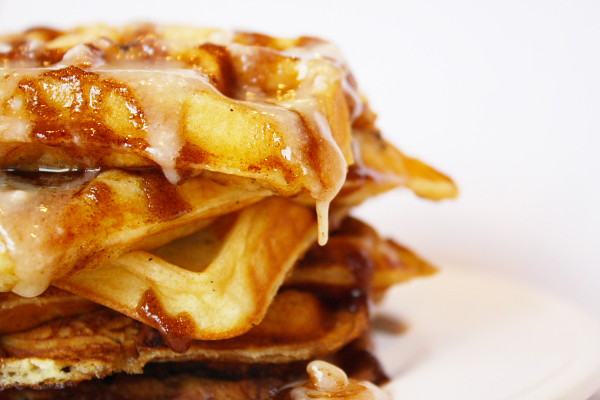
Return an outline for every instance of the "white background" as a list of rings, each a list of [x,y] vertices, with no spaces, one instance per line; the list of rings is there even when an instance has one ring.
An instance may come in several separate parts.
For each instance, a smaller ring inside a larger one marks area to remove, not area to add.
[[[314,35],[332,40],[342,48],[364,93],[369,97],[385,136],[410,155],[420,157],[453,177],[461,188],[461,199],[439,203],[422,202],[407,191],[399,190],[368,203],[358,212],[380,229],[440,265],[458,265],[515,278],[558,295],[600,317],[600,1],[525,1],[521,0],[473,1],[300,1],[97,1],[5,1],[0,1],[0,30],[18,30],[35,25],[62,27],[92,22],[122,23],[136,21],[172,22],[245,29],[283,36]]]

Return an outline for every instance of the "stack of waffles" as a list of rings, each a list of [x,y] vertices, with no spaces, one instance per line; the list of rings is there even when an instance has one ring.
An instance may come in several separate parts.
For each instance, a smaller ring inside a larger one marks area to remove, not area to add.
[[[273,399],[281,387],[303,376],[306,363],[319,357],[345,367],[350,374],[380,383],[383,378],[368,354],[369,302],[379,299],[390,286],[435,271],[431,265],[394,241],[382,239],[370,226],[348,215],[353,207],[373,196],[397,187],[407,187],[419,196],[434,200],[455,197],[458,190],[449,178],[416,159],[408,157],[384,140],[375,125],[375,118],[336,46],[316,38],[279,39],[259,34],[176,26],[135,25],[121,28],[89,26],[66,31],[38,28],[0,38],[0,292],[0,398],[164,399],[195,398]]]

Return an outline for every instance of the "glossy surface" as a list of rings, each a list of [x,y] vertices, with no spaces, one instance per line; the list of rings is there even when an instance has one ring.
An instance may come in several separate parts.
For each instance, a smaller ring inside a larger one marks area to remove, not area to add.
[[[247,191],[224,187],[214,182],[199,178],[188,179],[185,183],[176,186],[167,181],[159,170],[128,171],[114,169],[100,173],[86,173],[60,185],[32,184],[31,180],[15,179],[14,174],[0,173],[0,203],[1,239],[6,245],[1,255],[5,259],[10,257],[12,269],[0,275],[17,277],[17,281],[6,289],[27,297],[38,295],[55,279],[101,265],[114,259],[124,251],[155,235],[167,232],[176,232],[186,225],[191,227],[205,219],[228,213],[253,203],[271,194],[265,191]]]
[[[133,167],[158,165],[173,184],[207,170],[256,179],[266,187],[286,196],[307,192],[317,201],[317,212],[320,216],[320,242],[326,242],[328,204],[339,191],[345,179],[347,165],[352,163],[350,128],[364,109],[345,63],[333,45],[315,38],[279,39],[262,35],[186,27],[139,24],[117,29],[98,25],[61,32],[45,29],[32,29],[21,34],[1,36],[0,64],[0,140],[3,144],[0,165],[9,168],[21,168],[53,162],[49,167],[68,165],[83,168],[103,168],[123,165]],[[52,153],[52,158],[34,159],[37,152]],[[14,151],[23,155],[15,160]]]
[[[289,400],[308,400],[312,399],[317,400],[321,399],[344,400],[391,400],[389,396],[379,388],[371,383],[353,379],[349,379],[345,372],[339,368],[329,363],[317,360],[308,364],[307,369],[309,377],[309,381],[298,385],[289,391]]]

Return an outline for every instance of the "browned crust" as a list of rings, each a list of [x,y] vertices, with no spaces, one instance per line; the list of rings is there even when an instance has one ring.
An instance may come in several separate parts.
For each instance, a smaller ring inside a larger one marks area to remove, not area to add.
[[[218,341],[194,341],[187,353],[176,353],[170,349],[157,331],[141,323],[111,310],[105,309],[78,316],[58,319],[27,331],[0,336],[0,348],[4,356],[0,359],[0,380],[4,388],[24,386],[35,387],[57,386],[94,378],[100,378],[118,372],[141,373],[144,366],[149,362],[186,361],[208,361],[250,363],[287,363],[299,360],[305,360],[332,353],[357,337],[368,327],[366,303],[361,303],[355,311],[344,308],[331,309],[332,304],[325,303],[311,293],[292,290],[287,290],[278,295],[263,322],[248,333],[236,338]],[[53,375],[43,376],[42,368],[53,371]]]

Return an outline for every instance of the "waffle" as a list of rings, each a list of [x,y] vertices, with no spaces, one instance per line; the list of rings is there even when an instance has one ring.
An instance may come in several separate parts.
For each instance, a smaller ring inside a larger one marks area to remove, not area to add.
[[[225,175],[208,179],[204,177],[190,178],[181,184],[173,186],[156,170],[131,170],[113,169],[100,173],[73,173],[59,181],[57,177],[49,176],[47,181],[40,182],[40,176],[29,174],[16,175],[0,174],[6,188],[2,208],[19,218],[1,220],[7,233],[22,239],[24,251],[14,251],[9,257],[0,253],[0,284],[0,290],[7,291],[11,290],[25,296],[33,296],[42,292],[51,281],[72,275],[78,271],[92,270],[132,248],[151,248],[170,239],[165,235],[180,236],[209,223],[205,221],[244,207],[272,195],[270,191],[255,187],[245,187],[235,178]],[[416,160],[407,157],[382,139],[377,130],[355,130],[356,163],[350,167],[348,176],[340,192],[333,202],[334,208],[348,208],[359,204],[372,196],[404,184],[423,197],[434,199],[454,196],[456,189],[450,179]],[[50,229],[37,229],[34,237],[29,234],[30,225],[42,226],[42,219]],[[307,205],[314,204],[310,198],[299,196],[295,201]],[[35,246],[39,252],[33,253],[26,250]],[[30,265],[38,266],[34,271]],[[12,201],[15,196],[19,203]],[[169,201],[162,200],[168,196]]]
[[[44,295],[32,298],[26,298],[10,293],[0,293],[0,335],[15,332],[26,330],[36,326],[44,322],[58,318],[72,316],[93,311],[101,307],[98,304],[74,294],[66,292],[54,287],[50,287],[44,293]]]
[[[230,398],[240,400],[250,400],[271,399],[288,383],[304,379],[306,362],[298,362],[287,364],[264,364],[244,365],[237,363],[207,363],[186,362],[184,363],[160,363],[148,365],[143,375],[120,374],[101,380],[84,381],[75,387],[42,390],[14,389],[0,392],[0,399],[18,400],[22,399],[35,400],[70,399],[90,400],[169,400]],[[361,337],[326,359],[343,365],[351,378],[371,381],[380,384],[387,380],[368,348],[368,341]],[[360,366],[354,363],[360,360]]]
[[[364,114],[364,105],[357,94],[353,79],[335,47],[317,39],[278,40],[258,35],[203,29],[141,25],[118,30],[97,26],[63,32],[32,30],[23,35],[1,39],[10,51],[1,54],[6,67],[2,76],[0,140],[4,145],[0,160],[5,168],[24,169],[44,165],[49,168],[145,167],[157,164],[172,182],[207,171],[253,179],[259,184],[286,197],[306,192],[318,202],[322,225],[321,242],[325,242],[327,206],[343,186],[348,165],[353,163],[351,125]]]
[[[59,287],[110,307],[159,329],[175,339],[180,337],[210,340],[224,339],[242,334],[261,321],[270,303],[285,277],[296,261],[316,239],[316,220],[310,211],[303,207],[275,197],[246,208],[237,215],[225,217],[236,221],[217,221],[207,230],[191,238],[188,245],[178,242],[169,244],[171,249],[161,249],[173,254],[184,255],[190,252],[194,262],[174,264],[150,252],[134,251],[124,254],[113,263],[92,271],[86,271],[54,283]],[[207,263],[201,261],[200,256],[216,253]],[[231,225],[230,229],[222,233],[225,225]]]
[[[2,336],[0,344],[5,353],[1,374],[4,387],[18,386],[53,386],[95,378],[101,378],[116,372],[141,373],[148,362],[183,361],[193,360],[260,364],[265,363],[284,363],[330,354],[361,334],[367,326],[366,307],[362,306],[358,311],[341,310],[331,311],[325,308],[315,296],[305,292],[289,290],[278,295],[263,323],[247,334],[231,339],[219,341],[199,341],[192,343],[186,353],[177,353],[170,349],[157,332],[136,321],[110,310],[102,310],[84,314],[78,317],[62,318],[30,330]]]
[[[330,355],[369,329],[367,302],[381,297],[391,285],[432,273],[436,269],[407,249],[383,238],[365,224],[347,216],[352,208],[371,197],[400,186],[432,201],[455,197],[458,192],[451,179],[415,158],[410,158],[383,139],[368,104],[360,94],[348,66],[333,45],[317,38],[280,39],[258,34],[198,28],[139,24],[118,28],[96,25],[64,31],[42,28],[0,37],[0,244],[0,295],[6,317],[23,313],[23,321],[0,324],[0,389],[69,385],[118,373],[141,373],[148,364],[193,362],[197,365],[232,364],[237,372],[258,364],[276,368]]]
[[[327,52],[327,57],[316,56],[315,51],[331,50],[324,42],[312,39],[264,42],[249,34],[231,34],[216,30],[199,30],[144,25],[118,31],[101,27],[84,28],[56,34],[31,32],[16,39],[8,37],[3,40],[11,49],[4,57],[6,69],[2,77],[2,117],[0,140],[5,143],[7,168],[26,168],[50,160],[50,167],[86,168],[124,166],[131,168],[159,165],[172,183],[206,170],[254,179],[279,194],[290,196],[306,191],[321,204],[321,223],[325,225],[327,206],[342,186],[348,165],[352,163],[350,118],[362,108],[346,70],[334,53]],[[32,160],[27,154],[44,154]]]
[[[107,375],[118,372],[140,373],[145,365],[152,362],[197,361],[255,364],[279,364],[311,359],[332,353],[359,336],[368,328],[366,296],[371,290],[381,292],[398,282],[433,272],[433,267],[410,252],[411,257],[406,257],[408,250],[397,246],[391,251],[388,247],[390,242],[379,237],[372,228],[357,220],[349,218],[344,220],[325,247],[316,246],[309,250],[286,280],[261,322],[245,334],[225,340],[188,342],[185,352],[176,352],[168,336],[149,326],[112,310],[103,308],[92,312],[79,309],[79,315],[64,315],[52,322],[45,322],[44,314],[55,308],[54,300],[67,294],[53,289],[39,297],[47,305],[40,311],[38,325],[28,329],[0,336],[0,348],[4,355],[0,375],[5,386],[53,386]],[[360,296],[347,296],[362,287]],[[71,295],[74,306],[83,300]],[[17,307],[6,301],[2,308]],[[202,232],[205,237],[209,235],[210,227]],[[168,254],[164,248],[157,253]],[[190,249],[180,249],[184,254]]]

